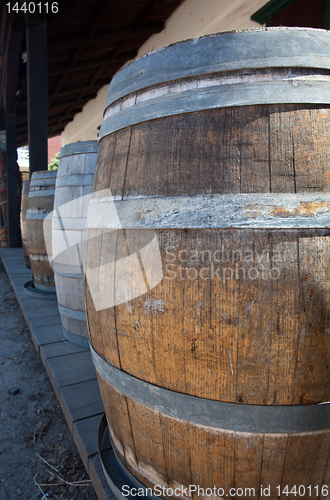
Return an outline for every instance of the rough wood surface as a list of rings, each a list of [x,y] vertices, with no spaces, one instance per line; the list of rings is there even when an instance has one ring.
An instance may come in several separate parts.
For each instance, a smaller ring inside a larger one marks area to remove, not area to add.
[[[172,390],[200,397],[236,403],[267,405],[299,405],[328,401],[330,394],[329,354],[330,348],[328,304],[329,300],[329,231],[309,229],[201,229],[155,229],[163,265],[163,279],[155,288],[130,301],[100,311],[96,309],[85,277],[85,297],[90,338],[95,350],[113,365],[141,379]],[[325,193],[330,191],[329,148],[330,108],[325,105],[291,105],[250,106],[212,110],[162,118],[136,125],[112,134],[100,141],[94,191],[110,188],[114,196],[129,201],[130,197],[247,193]],[[224,431],[189,424],[143,408],[119,394],[100,380],[101,390],[115,447],[120,457],[136,477],[146,484],[193,484],[248,488],[272,484],[271,498],[276,498],[275,485],[317,483],[321,485],[329,454],[328,431],[291,435],[239,433],[239,429]],[[97,272],[100,283],[108,278],[100,266],[136,252],[142,239],[137,230],[112,232],[100,229],[88,229],[85,263]],[[314,459],[322,439],[322,460]],[[293,217],[283,209],[281,217]],[[305,206],[306,214],[316,207]]]
[[[78,154],[72,154],[61,158],[58,170],[58,184],[55,189],[54,210],[61,219],[61,226],[65,229],[52,229],[52,243],[55,266],[55,281],[58,303],[62,306],[71,310],[73,315],[77,312],[81,316],[85,310],[82,278],[70,276],[70,273],[77,273],[77,269],[82,269],[82,260],[85,229],[80,225],[85,224],[89,197],[92,187],[88,180],[94,172],[97,153],[86,153],[82,152]],[[60,314],[63,328],[74,335],[69,339],[74,342],[77,337],[77,343],[82,339],[87,342],[88,333],[85,319],[69,317],[63,310]],[[67,266],[62,276],[57,271],[56,263]],[[81,224],[75,229],[66,225],[75,222]],[[67,185],[60,185],[64,177]]]
[[[48,260],[47,250],[45,243],[43,227],[44,219],[31,219],[27,218],[26,223],[26,234],[32,273],[35,284],[45,286],[55,287],[54,274]],[[44,171],[46,172],[35,172],[39,175],[43,173],[43,177],[45,184],[40,186],[41,180],[42,179],[38,178],[37,188],[33,186],[33,176],[31,177],[30,188],[30,192],[44,190],[44,196],[40,196],[28,197],[28,210],[35,213],[47,215],[53,210],[54,198],[54,190],[56,178],[53,172]]]
[[[313,485],[312,494],[305,496],[314,500],[319,499],[313,486],[327,484],[324,476],[327,472],[330,452],[330,430],[297,434],[259,434],[230,431],[201,426],[172,418],[146,408],[123,396],[107,384],[102,378],[98,377],[113,442],[120,458],[136,477],[147,486],[159,485],[171,488],[193,485],[198,485],[202,488],[224,488],[226,496],[230,488],[254,488],[253,498],[264,498],[260,488],[270,487],[270,495],[265,497],[275,500],[279,497],[276,487],[289,485],[289,490],[295,485]],[[249,498],[248,494],[244,496],[237,494],[231,498]],[[191,498],[204,498],[196,492]]]
[[[28,206],[28,197],[30,181],[28,180],[24,180],[23,183],[21,198],[21,211],[20,215],[21,233],[22,243],[24,255],[26,266],[29,270],[31,267],[30,263],[26,237],[26,214]]]

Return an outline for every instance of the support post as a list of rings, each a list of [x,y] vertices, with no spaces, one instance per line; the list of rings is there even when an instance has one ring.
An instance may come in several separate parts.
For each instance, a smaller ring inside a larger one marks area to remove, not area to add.
[[[6,96],[6,110],[5,114],[6,130],[6,149],[7,185],[8,232],[9,247],[18,247],[20,243],[19,215],[18,198],[18,192],[19,188],[18,179],[17,153],[16,132],[16,101],[17,79],[19,52],[23,35],[22,32],[15,33],[11,32],[7,56]]]
[[[47,170],[48,158],[47,148],[48,130],[47,75],[47,24],[45,23],[31,28],[27,27],[27,70],[28,106],[28,138],[29,148],[30,176],[34,171]]]

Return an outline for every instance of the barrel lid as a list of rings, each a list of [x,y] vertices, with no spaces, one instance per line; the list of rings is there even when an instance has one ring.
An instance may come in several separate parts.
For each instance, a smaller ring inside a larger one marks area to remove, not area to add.
[[[92,153],[97,153],[98,151],[98,145],[97,141],[79,141],[79,142],[67,144],[61,148],[59,157],[60,159],[66,156],[69,156],[77,154]]]
[[[328,30],[305,28],[274,27],[270,28],[260,28],[218,33],[178,42],[156,50],[145,55],[129,64],[117,73],[111,81],[106,102],[105,109],[117,100],[127,95],[145,88],[178,79],[212,73],[244,69],[296,67],[330,69],[330,34]]]
[[[57,171],[53,171],[45,170],[46,171],[41,171],[33,172],[31,176],[31,181],[33,180],[47,178],[56,178],[57,176]]]

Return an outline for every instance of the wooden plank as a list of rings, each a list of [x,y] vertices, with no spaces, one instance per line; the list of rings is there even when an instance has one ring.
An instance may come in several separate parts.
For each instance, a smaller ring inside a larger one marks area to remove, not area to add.
[[[128,127],[120,131],[116,135],[116,139],[114,153],[112,163],[110,183],[109,185],[111,192],[114,197],[123,196],[124,189],[126,178],[126,172],[131,140],[131,136],[132,128]]]
[[[262,463],[263,441],[263,434],[242,433],[236,432],[235,435],[235,440],[234,459],[235,463],[234,470],[234,487],[243,489],[248,488],[254,488],[257,493],[259,490],[260,472]]]
[[[52,307],[52,313],[56,312],[57,303],[55,301],[51,300],[45,300],[38,298],[31,298],[26,294],[21,296],[23,297],[20,300],[20,305],[25,308],[23,309],[28,309],[32,308],[37,310],[41,310],[42,309],[47,308],[47,310],[53,306],[53,303],[55,303],[55,308],[53,309]]]
[[[96,311],[87,281],[85,287],[85,299],[88,306],[86,309],[86,319],[89,331],[91,336],[90,341],[96,351],[115,366],[120,368],[120,361],[116,331],[116,311],[114,307],[103,309]],[[85,256],[87,248],[90,256],[85,262],[86,269],[92,269],[95,274],[97,279],[96,283],[101,283],[101,286],[106,285],[109,275],[102,266],[112,262],[116,253],[116,245],[117,235],[112,232],[103,231],[93,230],[89,235],[86,241]],[[100,326],[106,324],[109,334],[105,336],[98,335]],[[100,241],[104,243],[101,248]],[[100,325],[96,329],[93,326]]]
[[[23,250],[20,248],[11,249],[7,248],[0,248],[0,254],[2,259],[5,265],[11,261],[16,260],[17,262],[21,262],[21,258]]]
[[[72,343],[66,340],[61,342],[50,343],[41,347],[40,352],[41,357],[44,363],[49,359],[54,357],[63,356],[80,352],[85,352],[88,350],[81,346]]]
[[[66,340],[63,334],[62,328],[60,324],[54,324],[56,325],[42,326],[33,328],[33,334],[38,346],[44,345],[57,342],[62,342]]]
[[[61,325],[61,322],[59,314],[55,314],[46,317],[42,317],[36,318],[29,320],[29,326],[33,329],[36,327],[42,326]]]
[[[270,131],[269,138],[269,147],[270,165],[271,177],[270,181],[271,187],[271,192],[284,193],[295,193],[295,171],[294,148],[292,128],[294,119],[291,113],[287,113],[283,112],[283,106],[276,104],[273,108],[269,118],[269,127]]]
[[[132,466],[137,467],[137,461],[135,447],[132,432],[129,412],[127,404],[127,398],[107,384],[99,375],[98,380],[103,401],[107,417],[111,437],[119,457],[126,466]]]
[[[270,495],[266,497],[273,500],[278,500],[279,496],[276,487],[281,484],[285,461],[288,435],[284,434],[272,435],[264,435],[263,444],[263,450],[261,471],[260,478],[260,486],[269,488]]]
[[[299,292],[300,282],[299,278],[298,245],[296,231],[276,231],[270,237],[270,251],[274,257],[271,266],[277,272],[274,272],[275,279],[268,278],[267,282],[271,291],[271,303],[269,323],[270,327],[270,345],[271,349],[268,364],[268,384],[266,400],[266,404],[274,405],[299,404],[301,395],[301,387],[298,388],[296,383],[297,369],[296,363],[298,352],[298,344],[302,325],[299,304]]]
[[[124,196],[151,195],[155,194],[168,196],[180,194],[213,193],[227,193],[240,191],[240,128],[239,123],[241,111],[227,108],[216,110],[210,110],[182,115],[167,117],[133,126],[127,169]],[[207,168],[205,168],[205,155],[207,155]]]
[[[61,388],[61,396],[66,407],[66,411],[70,417],[70,421],[74,422],[97,415],[104,412],[103,404],[101,399],[100,392],[96,378],[91,380],[86,381],[75,384],[75,383]]]
[[[58,310],[57,304],[51,304],[53,305],[48,305],[44,307],[36,307],[36,308],[29,311],[29,319],[32,320],[39,318],[43,318],[45,319],[49,316],[51,316],[55,315]]]
[[[99,425],[103,415],[103,413],[89,417],[75,422],[74,426],[73,433],[74,440],[77,446],[78,450],[82,457],[84,456],[85,458],[84,462],[88,463],[88,458],[95,456],[98,452],[98,435]]]
[[[91,359],[90,351],[83,351],[78,353],[61,356],[48,359],[48,366],[52,373],[56,383],[59,388],[70,385],[75,384],[94,379],[96,377],[95,373],[95,369]]]
[[[261,106],[254,108],[254,111],[251,115],[249,107],[243,107],[240,112],[241,118],[240,159],[241,181],[241,193],[257,193],[255,192],[265,193],[270,192],[269,159],[269,108]]]
[[[165,456],[163,452],[164,437],[163,432],[163,426],[162,421],[158,412],[151,411],[145,407],[127,398],[127,404],[132,431],[134,438],[134,445],[136,453],[137,464],[137,468],[130,463],[130,469],[135,476],[146,486],[151,488],[156,484],[168,484],[167,471],[167,465],[165,461]],[[149,429],[146,434],[145,429]]]
[[[312,233],[305,237],[299,238],[298,259],[299,257],[300,305],[302,330],[298,339],[296,361],[295,393],[297,398],[296,404],[301,403],[310,404],[330,400],[330,369],[329,364],[330,342],[329,334],[330,322],[328,311],[328,307],[330,296],[330,284],[329,280],[330,270],[330,236],[317,237]]]
[[[115,498],[112,492],[109,487],[105,478],[99,456],[96,455],[89,460],[88,474],[89,475],[99,500],[111,500]]]
[[[24,290],[23,286],[26,282],[30,280],[31,276],[31,272],[30,271],[28,275],[25,274],[24,276],[20,275],[15,275],[10,277],[10,281],[17,287],[19,287],[21,288],[17,291],[22,291]],[[26,298],[29,296],[24,292],[25,293],[24,297]],[[8,268],[7,266],[8,271],[10,272]]]
[[[330,132],[330,127],[329,120],[330,112],[329,108],[318,105],[311,105],[309,106],[299,106],[299,109],[294,114],[293,132],[294,152],[295,168],[296,192],[330,192],[330,154],[328,144],[328,139]],[[309,124],[308,128],[305,123]]]
[[[193,484],[198,484],[203,488],[209,488],[212,484],[223,488],[227,491],[234,485],[233,481],[235,464],[234,460],[235,432],[231,431],[222,431],[217,429],[193,425],[189,425],[189,440],[191,444],[191,465]],[[206,477],[209,479],[205,482]]]
[[[21,262],[21,259],[17,260],[16,259],[7,263],[7,268],[10,272],[11,276],[20,276],[24,275],[28,276],[32,273],[25,266],[25,264]]]
[[[330,430],[326,431],[321,431],[317,433],[309,433],[297,435],[289,435],[287,444],[285,465],[281,483],[282,487],[288,485],[290,490],[296,485],[303,485],[307,487],[312,484],[312,495],[307,497],[316,500],[323,497],[317,495],[314,486],[321,485],[327,470],[328,465],[330,440]]]

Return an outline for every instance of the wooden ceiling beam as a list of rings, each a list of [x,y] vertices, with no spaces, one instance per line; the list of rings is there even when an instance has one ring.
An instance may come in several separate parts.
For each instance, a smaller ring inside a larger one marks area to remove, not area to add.
[[[155,10],[159,9],[161,5],[159,0],[153,0],[151,3],[134,24],[133,31],[135,33],[141,33],[140,31],[143,27],[146,24],[150,21],[150,17],[154,14]],[[125,48],[130,41],[130,39],[126,39],[117,44],[116,48],[115,48],[110,57],[110,61],[115,61],[119,53],[123,52]],[[105,68],[102,65],[98,70],[93,76],[89,82],[89,86],[93,86],[95,82],[101,77]],[[69,107],[66,113],[61,120],[60,124],[66,120],[72,109],[72,107]],[[83,91],[79,95],[77,99],[78,101],[84,97],[85,92]],[[137,50],[132,54],[132,58],[136,56]],[[128,60],[127,56],[125,60]]]
[[[143,27],[149,23],[153,23],[152,17],[161,7],[163,2],[160,2],[160,0],[153,0],[149,5],[142,13],[135,22],[132,31],[135,33],[142,33]],[[118,54],[124,52],[127,46],[130,42],[132,38],[128,37],[120,41],[115,49],[112,54],[112,58],[116,58]],[[164,25],[164,21],[161,21],[162,28],[163,30]],[[156,23],[159,24],[159,21]]]
[[[127,29],[112,31],[108,33],[101,35],[96,36],[90,41],[89,46],[90,47],[97,45],[115,42],[116,43],[126,38],[133,39],[141,37],[148,37],[152,35],[160,32],[163,28],[163,22],[156,21],[150,28],[150,26],[138,32],[132,29]],[[87,42],[85,37],[76,38],[65,40],[59,40],[49,41],[49,52],[56,52],[63,51],[79,47]]]
[[[114,60],[108,57],[107,58],[97,59],[91,60],[76,66],[76,67],[71,70],[67,70],[63,68],[56,70],[50,70],[48,74],[49,77],[52,77],[61,75],[65,75],[66,73],[70,74],[76,72],[83,71],[107,65],[109,67],[113,66],[117,64],[122,64],[128,60],[129,60],[131,53],[129,53],[128,56],[123,56]]]
[[[85,40],[85,43],[77,48],[74,53],[69,64],[68,71],[62,75],[57,84],[54,90],[54,94],[57,95],[61,90],[69,77],[71,70],[75,67],[97,32],[99,28],[103,23],[109,11],[115,4],[115,0],[104,0],[96,16],[93,20],[88,30],[88,35]],[[53,101],[51,98],[50,105]]]
[[[60,106],[64,106],[72,104],[72,96],[70,99],[66,99],[61,103],[61,99],[68,96],[83,92],[87,95],[92,94],[96,94],[101,87],[110,83],[110,77],[100,81],[95,85],[91,86],[87,85],[76,87],[75,86],[70,89],[65,90],[56,96],[50,95],[49,99],[56,97],[56,101],[57,101],[55,109]],[[25,106],[25,109],[27,105],[26,101],[21,101],[18,106],[18,110],[22,110]],[[48,114],[51,113],[55,106],[53,106],[48,109]]]

